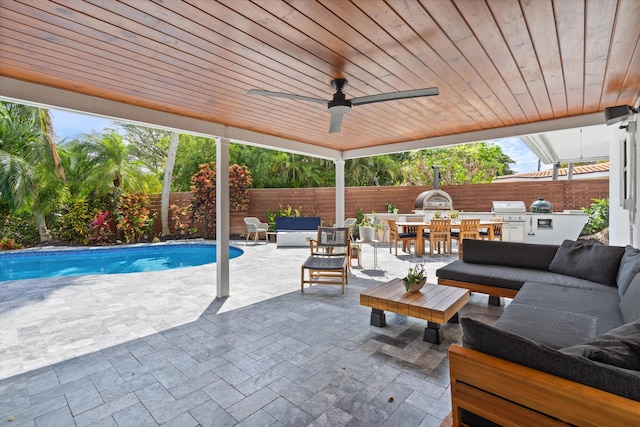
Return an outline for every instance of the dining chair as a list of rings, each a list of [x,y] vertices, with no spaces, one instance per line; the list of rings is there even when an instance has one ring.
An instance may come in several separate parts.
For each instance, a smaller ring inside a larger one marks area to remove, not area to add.
[[[433,256],[434,248],[437,244],[437,250],[438,254],[442,254],[442,246],[444,245],[444,254],[448,256],[451,251],[451,219],[432,219],[430,222],[428,237],[425,238],[425,241],[429,241],[430,256]]]
[[[503,241],[502,225],[503,227],[503,217],[493,217],[488,220],[493,223],[489,225],[486,229],[482,229],[479,234],[481,239],[486,240],[498,240]]]
[[[466,239],[480,239],[480,219],[461,219],[459,227],[459,231],[452,231],[450,234],[452,239],[457,240],[458,248],[459,259],[462,259],[463,247],[463,241]]]
[[[411,245],[411,241],[415,242],[414,243],[414,249],[416,246],[417,232],[406,232],[400,233],[396,224],[396,221],[392,219],[388,219],[389,229],[389,249],[391,254],[392,247],[395,247],[395,254],[397,257],[397,247],[399,242],[402,242],[404,252],[410,252]]]

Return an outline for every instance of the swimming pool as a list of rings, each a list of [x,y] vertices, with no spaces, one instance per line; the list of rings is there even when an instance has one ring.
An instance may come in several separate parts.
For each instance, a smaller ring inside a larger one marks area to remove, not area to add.
[[[0,281],[63,276],[73,276],[95,274],[110,274],[157,271],[212,263],[216,262],[216,245],[210,244],[160,244],[118,247],[79,249],[72,249],[8,252],[0,253]],[[230,247],[229,259],[243,255],[242,249]]]

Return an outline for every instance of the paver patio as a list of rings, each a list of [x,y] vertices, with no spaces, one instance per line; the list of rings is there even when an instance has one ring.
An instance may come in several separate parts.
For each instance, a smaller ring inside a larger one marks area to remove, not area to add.
[[[0,282],[0,426],[226,426],[309,425],[320,426],[438,426],[450,410],[447,350],[451,343],[460,341],[462,332],[458,324],[445,324],[445,342],[439,345],[423,342],[424,321],[388,313],[386,329],[369,326],[370,309],[359,305],[359,292],[405,274],[412,256],[392,256],[384,246],[378,247],[378,270],[373,270],[373,248],[364,244],[361,269],[354,268],[343,296],[336,286],[314,286],[299,293],[299,268],[309,252],[306,248],[276,248],[275,244],[247,246],[242,242],[232,242],[246,251],[244,255],[231,261],[231,298],[216,300],[215,265],[152,273]],[[488,306],[485,296],[475,295],[461,313],[493,323],[503,308]],[[424,257],[430,281],[435,281],[434,270],[454,258]]]

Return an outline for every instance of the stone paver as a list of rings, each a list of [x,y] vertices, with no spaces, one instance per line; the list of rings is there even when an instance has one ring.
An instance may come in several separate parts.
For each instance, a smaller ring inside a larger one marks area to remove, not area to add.
[[[0,282],[0,425],[65,426],[303,426],[369,425],[437,426],[450,410],[447,351],[450,344],[461,340],[462,332],[458,324],[444,325],[445,342],[437,346],[422,341],[425,322],[387,312],[387,328],[369,326],[370,309],[359,305],[359,292],[405,274],[415,258],[405,253],[395,258],[383,244],[378,247],[378,269],[373,268],[373,247],[363,244],[362,268],[353,268],[343,296],[339,287],[315,285],[300,293],[300,266],[309,252],[307,248],[276,248],[275,244],[246,245],[242,242],[232,242],[246,251],[244,255],[231,261],[231,297],[216,300],[215,264],[162,272]],[[462,312],[493,324],[503,309],[487,305],[485,296],[474,295]],[[425,261],[430,281],[435,281],[435,270],[455,258],[426,257]]]

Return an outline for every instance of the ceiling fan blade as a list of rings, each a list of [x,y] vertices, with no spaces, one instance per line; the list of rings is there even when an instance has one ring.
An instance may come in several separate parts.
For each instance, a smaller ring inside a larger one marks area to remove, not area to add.
[[[341,128],[341,126],[344,114],[344,111],[340,110],[342,111],[336,111],[331,113],[331,119],[330,124],[329,133],[336,133],[340,132]]]
[[[304,96],[286,93],[269,91],[262,90],[256,89],[250,89],[247,93],[251,95],[256,95],[285,98],[318,103],[325,105],[329,102],[326,100]]]
[[[394,100],[404,99],[418,97],[438,95],[440,91],[435,87],[430,88],[417,89],[373,95],[354,98],[350,100],[353,106],[373,103]]]

